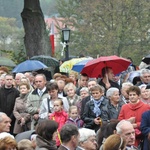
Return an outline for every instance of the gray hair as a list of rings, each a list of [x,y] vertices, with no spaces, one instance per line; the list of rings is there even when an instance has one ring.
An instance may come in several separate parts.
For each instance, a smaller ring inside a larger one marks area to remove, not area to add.
[[[126,86],[130,87],[134,85],[130,82],[125,82],[123,83],[122,84],[122,88],[126,87]]]
[[[7,116],[4,112],[0,112],[0,122],[4,121],[3,120],[3,116]]]
[[[82,87],[80,91],[80,93],[84,91],[88,93],[89,93],[89,89],[86,87]]]
[[[150,74],[150,70],[148,69],[142,69],[140,72],[140,77],[141,77],[145,74],[147,73]]]
[[[119,92],[119,89],[114,87],[112,87],[108,89],[106,93],[106,97],[109,98],[115,93],[113,92],[117,92],[115,91]]]
[[[126,120],[122,120],[117,124],[116,128],[116,132],[117,134],[121,134],[122,132],[122,126],[127,125],[128,124],[129,126],[129,124],[132,125],[130,122],[131,121]]]
[[[87,128],[80,128],[79,131],[80,136],[79,141],[79,143],[82,142],[86,141],[88,138],[92,136],[96,136],[96,135],[95,131]]]
[[[68,88],[72,87],[74,90],[75,91],[76,91],[76,87],[73,83],[69,82],[71,83],[66,84],[64,88],[64,92],[67,93]]]

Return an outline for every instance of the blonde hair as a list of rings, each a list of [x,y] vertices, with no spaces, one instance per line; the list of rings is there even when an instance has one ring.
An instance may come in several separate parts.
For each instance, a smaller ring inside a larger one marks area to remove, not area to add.
[[[112,134],[114,135],[110,135],[105,141],[103,145],[103,150],[123,150],[125,148],[126,144],[126,140],[121,137],[121,136],[117,134]]]
[[[31,141],[27,139],[24,139],[18,142],[18,150],[34,150],[33,146]]]
[[[16,143],[15,139],[11,138],[13,137],[8,136],[7,137],[0,139],[0,150],[4,150],[10,147],[12,148],[16,148],[17,150],[17,141]]]
[[[77,106],[73,105],[69,107],[69,115],[73,109],[77,109],[78,110]]]

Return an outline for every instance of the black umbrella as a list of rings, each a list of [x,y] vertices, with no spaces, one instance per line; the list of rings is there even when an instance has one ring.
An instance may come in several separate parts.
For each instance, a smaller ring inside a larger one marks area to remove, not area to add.
[[[150,64],[150,54],[146,56],[141,60],[145,63],[148,64]]]
[[[42,55],[36,55],[38,56],[34,56],[29,59],[33,60],[37,60],[40,61],[49,67],[54,67],[59,66],[59,61],[56,59],[50,56]]]

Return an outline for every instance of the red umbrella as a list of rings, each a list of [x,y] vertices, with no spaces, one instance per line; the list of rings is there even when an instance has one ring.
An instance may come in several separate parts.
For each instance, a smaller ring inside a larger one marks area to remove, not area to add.
[[[113,55],[114,56],[103,56],[96,59],[94,59],[90,61],[86,64],[81,72],[82,74],[85,73],[90,77],[96,77],[96,78],[101,76],[101,70],[105,67],[111,67],[115,75],[116,74],[117,74],[127,69],[128,67],[131,63],[129,60],[124,58]]]

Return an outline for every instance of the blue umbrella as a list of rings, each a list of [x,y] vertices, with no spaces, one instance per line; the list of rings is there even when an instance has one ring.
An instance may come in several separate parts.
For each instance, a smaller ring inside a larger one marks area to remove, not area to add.
[[[81,72],[83,68],[86,64],[88,62],[94,58],[90,58],[85,60],[84,60],[73,65],[72,70],[76,71],[77,72]]]
[[[23,72],[32,71],[36,71],[36,70],[48,68],[46,65],[39,61],[35,60],[27,60],[23,62],[18,65],[14,68],[12,72],[15,73]]]

